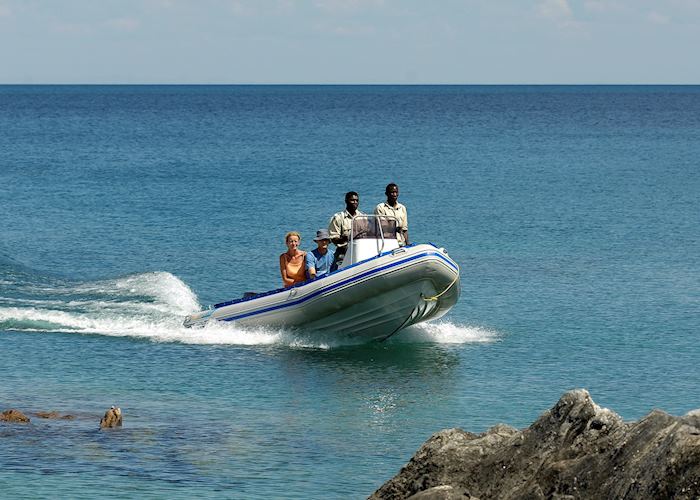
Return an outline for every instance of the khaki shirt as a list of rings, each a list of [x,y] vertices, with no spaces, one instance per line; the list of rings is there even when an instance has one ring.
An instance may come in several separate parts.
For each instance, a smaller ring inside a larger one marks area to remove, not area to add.
[[[331,218],[328,229],[331,239],[337,238],[344,234],[349,239],[352,227],[352,221],[356,216],[366,215],[359,210],[356,211],[355,216],[353,216],[346,210],[337,213]],[[347,242],[336,247],[340,248],[347,248]]]
[[[397,202],[396,207],[393,207],[385,202],[382,202],[376,206],[374,213],[377,215],[394,216],[397,220],[397,239],[400,246],[405,245],[405,239],[403,231],[408,231],[408,227],[407,210],[405,206]]]

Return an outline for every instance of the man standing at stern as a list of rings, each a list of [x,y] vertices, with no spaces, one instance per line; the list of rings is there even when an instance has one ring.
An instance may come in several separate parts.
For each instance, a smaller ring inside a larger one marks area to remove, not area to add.
[[[348,243],[352,227],[352,222],[355,217],[364,214],[358,209],[359,205],[359,196],[355,191],[351,191],[345,194],[346,210],[336,213],[331,219],[328,228],[331,240],[336,247],[335,254],[335,259],[331,271],[335,270],[342,262],[348,247]]]
[[[396,183],[391,183],[386,186],[385,193],[388,200],[377,205],[374,211],[375,215],[394,216],[397,221],[397,239],[400,246],[409,245],[408,233],[407,210],[405,206],[398,202],[399,189]]]

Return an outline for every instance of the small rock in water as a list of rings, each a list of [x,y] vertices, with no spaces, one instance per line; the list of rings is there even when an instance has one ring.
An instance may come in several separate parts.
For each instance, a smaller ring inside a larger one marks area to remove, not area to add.
[[[71,420],[75,418],[73,415],[65,415],[61,416],[58,412],[52,411],[50,412],[36,412],[35,415],[40,418],[45,419],[54,419]]]
[[[100,428],[113,428],[122,426],[122,413],[120,408],[113,406],[107,410],[104,416],[100,422]]]
[[[14,409],[10,409],[0,413],[0,421],[10,422],[17,423],[26,423],[30,422],[30,419],[20,411]]]
[[[51,412],[36,412],[35,415],[40,418],[45,419],[55,419],[59,417],[59,413],[53,411]]]

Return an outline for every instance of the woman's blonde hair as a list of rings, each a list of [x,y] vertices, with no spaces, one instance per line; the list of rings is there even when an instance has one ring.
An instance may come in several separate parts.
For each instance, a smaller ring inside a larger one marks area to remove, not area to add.
[[[294,231],[289,231],[285,236],[285,243],[287,243],[288,242],[290,237],[295,236],[298,238],[299,242],[301,241],[301,236],[298,232]]]

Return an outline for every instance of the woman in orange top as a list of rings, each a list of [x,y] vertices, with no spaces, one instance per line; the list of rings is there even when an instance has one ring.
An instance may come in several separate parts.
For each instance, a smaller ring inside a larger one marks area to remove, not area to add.
[[[298,249],[301,239],[299,232],[291,231],[285,235],[285,240],[288,250],[280,255],[279,259],[280,263],[280,270],[283,282],[285,288],[306,280],[305,257],[307,253]]]

